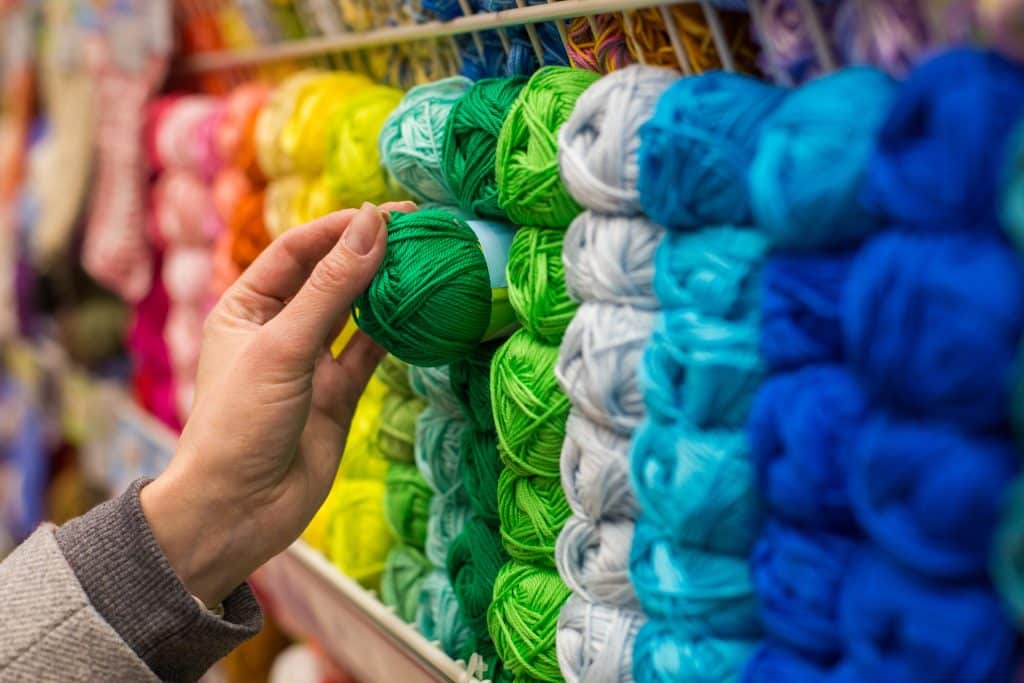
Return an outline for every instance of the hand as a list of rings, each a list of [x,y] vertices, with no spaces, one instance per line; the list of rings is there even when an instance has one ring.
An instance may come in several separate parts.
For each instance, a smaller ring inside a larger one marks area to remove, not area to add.
[[[335,359],[328,348],[346,322],[353,301],[368,285],[381,264],[386,246],[385,214],[389,210],[415,211],[410,202],[337,212],[290,231],[272,243],[223,296],[205,322],[193,409],[170,467],[141,492],[142,507],[157,540],[187,590],[208,605],[218,604],[256,568],[288,546],[303,530],[328,494],[341,458],[354,408],[384,351],[359,331]]]

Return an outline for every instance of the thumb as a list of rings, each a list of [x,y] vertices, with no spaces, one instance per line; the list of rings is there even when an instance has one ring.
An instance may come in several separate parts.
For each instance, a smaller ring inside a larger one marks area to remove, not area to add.
[[[374,204],[364,203],[330,251],[314,267],[309,277],[294,297],[277,316],[264,326],[264,332],[287,342],[286,346],[301,358],[313,362],[326,345],[338,325],[338,321],[347,315],[356,297],[366,289],[382,263],[386,248],[387,232],[382,214]]]

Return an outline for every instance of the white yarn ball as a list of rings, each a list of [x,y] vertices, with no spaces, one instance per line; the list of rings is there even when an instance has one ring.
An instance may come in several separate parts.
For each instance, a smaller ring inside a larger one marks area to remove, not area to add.
[[[561,671],[567,683],[633,683],[633,646],[637,633],[646,621],[645,616],[638,612],[590,603],[573,594],[563,606],[559,616],[556,644],[558,659]]]
[[[639,510],[630,481],[628,456],[629,458],[630,439],[593,423],[574,408],[570,413],[566,427],[566,435],[560,461],[562,482],[570,507],[574,513],[593,520],[609,518],[635,518]]]
[[[557,540],[555,551],[555,563],[560,575],[571,590],[588,601],[626,609],[640,610],[640,605],[629,576],[628,567],[635,523],[628,519],[606,520],[595,522],[574,514],[566,523]]]

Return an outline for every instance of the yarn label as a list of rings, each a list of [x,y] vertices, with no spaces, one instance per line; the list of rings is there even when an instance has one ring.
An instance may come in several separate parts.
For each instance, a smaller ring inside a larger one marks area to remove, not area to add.
[[[507,278],[506,271],[510,249],[515,232],[515,228],[511,225],[492,221],[470,220],[466,223],[475,233],[483,251],[489,274],[491,289],[498,289],[507,288]]]

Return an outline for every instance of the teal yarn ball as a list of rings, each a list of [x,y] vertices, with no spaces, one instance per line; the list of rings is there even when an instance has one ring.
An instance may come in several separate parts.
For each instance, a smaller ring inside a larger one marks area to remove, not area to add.
[[[1004,173],[1001,203],[1001,220],[1004,231],[1019,251],[1024,251],[1024,122],[1016,128],[1007,146],[1007,156]]]
[[[756,154],[748,174],[750,199],[757,226],[774,245],[791,250],[810,250],[851,245],[882,227],[879,217],[860,205],[860,196],[879,131],[889,111],[896,89],[895,81],[882,71],[871,67],[849,67],[816,79],[791,92],[777,109],[764,121]]]
[[[414,622],[419,604],[423,581],[433,570],[433,565],[420,550],[404,544],[400,544],[392,548],[387,557],[381,581],[381,599],[384,604],[394,607],[400,618],[409,623]]]
[[[470,508],[464,492],[460,487],[443,494],[436,494],[431,501],[427,526],[425,551],[428,558],[438,567],[445,566],[447,556],[454,539],[462,532],[470,518]]]
[[[415,621],[417,628],[427,640],[438,641],[442,650],[452,658],[467,661],[475,649],[473,633],[465,622],[452,586],[444,570],[436,569],[424,579]]]
[[[462,407],[451,389],[450,366],[440,366],[428,368],[413,366],[409,368],[410,385],[415,394],[426,400],[429,405],[438,411],[453,417],[458,417],[462,415]]]
[[[431,488],[439,493],[447,493],[461,484],[460,461],[460,453],[463,434],[467,427],[467,423],[461,416],[454,417],[441,411],[433,405],[429,405],[419,416],[416,424],[415,457],[416,464]]]
[[[379,139],[381,161],[399,183],[417,200],[452,204],[457,201],[450,188],[442,166],[445,129],[452,108],[473,83],[461,75],[417,86],[408,91],[398,106],[385,120]]]

